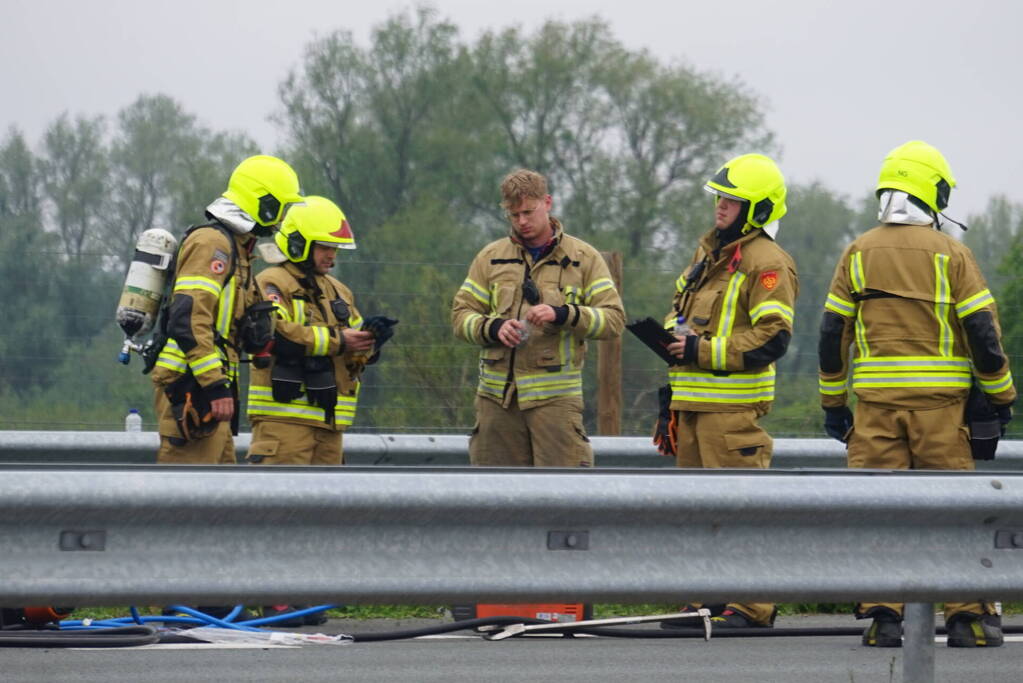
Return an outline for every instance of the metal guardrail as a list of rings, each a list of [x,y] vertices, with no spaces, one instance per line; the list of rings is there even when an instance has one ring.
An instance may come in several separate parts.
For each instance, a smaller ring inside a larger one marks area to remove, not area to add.
[[[1023,474],[846,471],[590,470],[455,468],[328,468],[36,466],[0,466],[0,604],[199,604],[301,602],[387,603],[583,601],[602,602],[652,602],[752,600],[907,600],[903,681],[934,680],[933,601],[1023,598]]]
[[[0,604],[49,603],[91,605],[191,600],[202,604],[342,601],[348,603],[559,600],[610,602],[665,601],[693,598],[714,602],[740,599],[845,601],[866,600],[1023,599],[1023,475],[851,472],[838,473],[663,470],[505,470],[464,468],[0,467]]]
[[[153,464],[159,443],[156,432],[84,431],[0,431],[0,463]],[[468,465],[468,437],[464,435],[396,434],[346,433],[343,438],[346,463],[353,465]],[[846,468],[845,447],[833,439],[775,439],[772,469],[817,468]],[[674,460],[658,455],[648,437],[610,437],[592,436],[591,440],[597,467],[674,467]],[[979,471],[1023,471],[1023,441],[1001,441],[996,460],[976,462]],[[244,433],[235,438],[239,458],[244,458],[251,441],[251,434]]]

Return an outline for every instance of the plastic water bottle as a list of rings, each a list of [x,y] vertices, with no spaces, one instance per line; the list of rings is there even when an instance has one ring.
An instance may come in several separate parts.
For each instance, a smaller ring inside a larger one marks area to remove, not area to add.
[[[676,337],[684,337],[693,333],[692,329],[686,321],[686,317],[680,313],[677,317],[673,332]]]
[[[142,418],[138,410],[139,409],[131,408],[125,418],[125,432],[142,432]]]
[[[517,346],[521,346],[526,343],[530,336],[530,328],[532,327],[525,319],[520,319],[519,322],[522,323],[523,327],[519,329],[520,336],[520,340]]]

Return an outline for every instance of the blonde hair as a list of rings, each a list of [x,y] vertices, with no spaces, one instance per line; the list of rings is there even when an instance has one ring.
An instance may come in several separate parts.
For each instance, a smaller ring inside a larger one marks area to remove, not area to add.
[[[501,182],[502,207],[506,209],[516,206],[525,199],[545,199],[548,194],[547,182],[545,177],[540,173],[526,169],[519,169],[507,175]]]

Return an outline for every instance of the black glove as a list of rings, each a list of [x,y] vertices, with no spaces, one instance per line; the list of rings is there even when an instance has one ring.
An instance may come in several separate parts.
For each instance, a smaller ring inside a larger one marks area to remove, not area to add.
[[[207,437],[214,433],[218,427],[218,422],[213,418],[210,395],[198,382],[189,370],[163,389],[172,408],[172,413],[182,438],[187,442]]]
[[[255,304],[247,308],[239,322],[238,333],[242,348],[246,352],[252,354],[262,352],[274,338],[275,325],[276,319],[273,302],[266,301]]]
[[[304,374],[307,398],[310,404],[318,406],[325,411],[325,420],[328,424],[333,423],[337,397],[337,389],[334,371],[334,365],[331,358],[322,356],[305,357],[304,366]]]
[[[285,403],[289,403],[302,396],[302,387],[304,376],[302,360],[291,357],[282,357],[278,356],[271,372],[272,394],[274,401]]]
[[[824,408],[825,412],[824,428],[828,435],[843,443],[847,443],[847,436],[853,425],[853,415],[850,409],[846,406],[832,408]]]
[[[1001,437],[1004,437],[1008,426],[1013,416],[1011,404],[1003,405],[996,406],[996,409],[1000,426],[1000,433]]]
[[[396,319],[391,319],[384,316],[372,316],[364,320],[362,329],[371,332],[374,336],[376,340],[376,349],[380,349],[381,346],[392,337],[394,333],[393,326],[400,322]]]
[[[670,406],[672,393],[670,385],[665,385],[658,390],[659,409],[653,436],[653,442],[661,455],[675,457],[677,453],[676,433],[677,423],[677,413],[670,410]]]

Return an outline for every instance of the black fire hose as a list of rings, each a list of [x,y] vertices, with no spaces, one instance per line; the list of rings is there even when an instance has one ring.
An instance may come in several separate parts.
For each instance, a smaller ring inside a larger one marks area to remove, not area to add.
[[[74,630],[36,629],[8,629],[0,630],[0,647],[40,648],[63,647],[88,648],[93,647],[130,647],[157,643],[160,639],[156,628],[146,625],[136,625],[121,627]]]

